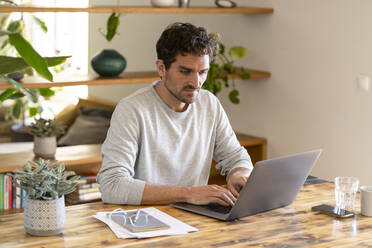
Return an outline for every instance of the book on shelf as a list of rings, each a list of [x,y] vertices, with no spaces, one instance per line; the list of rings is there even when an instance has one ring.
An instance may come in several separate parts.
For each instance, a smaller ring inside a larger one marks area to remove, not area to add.
[[[0,210],[4,210],[4,174],[0,174]]]
[[[66,196],[66,201],[73,204],[78,203],[86,202],[96,200],[100,200],[101,198],[101,193],[99,189],[99,185],[96,181],[96,176],[94,175],[82,175],[78,182],[79,183],[75,191],[67,195]]]
[[[22,189],[13,185],[13,178],[11,174],[10,173],[4,174],[5,173],[0,173],[0,210],[7,210],[17,208],[23,208],[23,204],[22,201],[24,200],[17,196],[21,195],[25,196],[26,192]]]

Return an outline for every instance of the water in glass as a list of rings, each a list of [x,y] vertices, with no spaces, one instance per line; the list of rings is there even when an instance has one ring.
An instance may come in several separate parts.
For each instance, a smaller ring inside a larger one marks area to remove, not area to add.
[[[359,181],[357,178],[347,177],[338,177],[336,178],[335,179],[335,196],[336,206],[343,209],[353,209],[357,190],[358,188]]]

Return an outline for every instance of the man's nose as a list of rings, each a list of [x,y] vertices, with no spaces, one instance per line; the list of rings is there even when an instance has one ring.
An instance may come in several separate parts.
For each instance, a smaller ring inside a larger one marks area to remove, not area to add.
[[[199,73],[193,73],[190,79],[190,81],[195,88],[199,88],[201,86],[200,77]]]

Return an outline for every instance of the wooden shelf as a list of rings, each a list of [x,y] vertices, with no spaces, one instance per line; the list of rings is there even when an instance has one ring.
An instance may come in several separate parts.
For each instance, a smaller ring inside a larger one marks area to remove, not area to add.
[[[124,7],[108,6],[86,7],[38,7],[34,6],[30,7],[24,6],[25,7],[19,6],[15,7],[9,6],[0,6],[0,12],[6,13],[15,12],[77,12],[100,13],[110,13],[114,12],[123,13],[153,13],[157,14],[162,13],[186,13],[190,14],[207,13],[213,14],[217,13],[222,14],[226,13],[247,14],[271,14],[274,12],[273,8],[267,8],[245,7],[229,8],[207,7],[178,8],[163,8],[141,7]]]
[[[42,78],[38,77],[28,77],[22,80],[22,85],[27,88],[42,88],[59,87],[66,86],[87,85],[91,86],[98,85],[106,85],[129,84],[146,83],[150,83],[154,81],[159,80],[158,73],[154,71],[150,71],[146,72],[124,72],[121,76],[112,78],[103,78],[96,75],[58,75],[54,77],[54,82],[50,82]],[[248,69],[247,71],[251,74],[251,78],[268,78],[272,75],[268,72],[264,71],[252,70]],[[0,91],[8,88],[12,88],[13,86],[3,79],[0,79]],[[229,78],[239,78],[239,75],[230,75]]]
[[[74,146],[58,147],[55,157],[59,162],[63,162],[68,170],[73,170],[78,173],[78,171],[90,172],[92,171],[86,171],[84,167],[93,167],[91,169],[96,166],[92,165],[100,165],[102,162],[101,153],[101,145],[80,145]],[[31,148],[30,150],[22,152],[10,153],[4,154],[0,154],[0,173],[10,172],[20,167],[26,163],[26,162],[34,159],[34,154]],[[96,170],[97,168],[93,168]],[[97,173],[98,171],[94,171]]]

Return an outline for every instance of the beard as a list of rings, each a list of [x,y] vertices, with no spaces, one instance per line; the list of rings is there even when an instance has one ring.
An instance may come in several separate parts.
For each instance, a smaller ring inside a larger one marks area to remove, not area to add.
[[[178,92],[177,92],[173,90],[169,87],[169,81],[167,77],[168,76],[165,76],[164,81],[164,85],[165,87],[171,95],[181,102],[188,104],[190,104],[194,102],[197,98],[198,94],[200,90],[200,87],[195,88],[194,86],[190,85],[188,85],[184,87]],[[190,90],[195,90],[192,92],[187,92]]]

